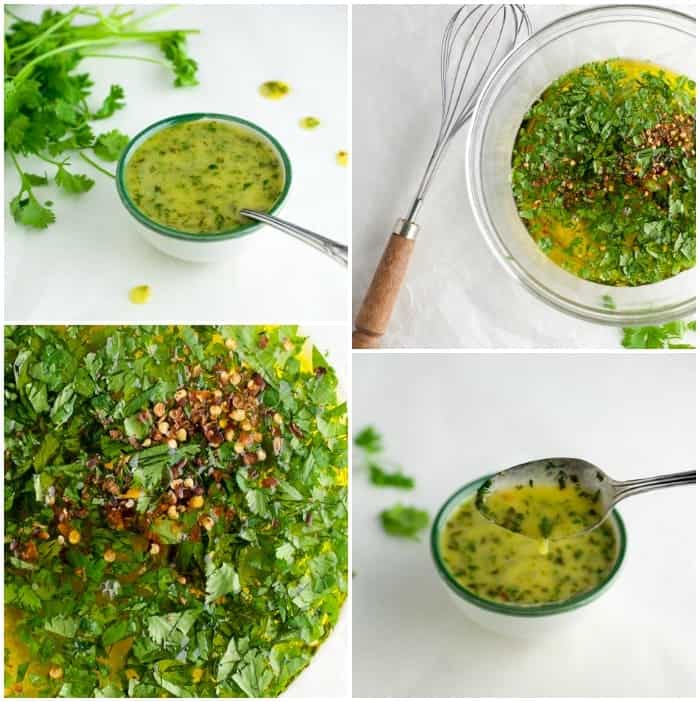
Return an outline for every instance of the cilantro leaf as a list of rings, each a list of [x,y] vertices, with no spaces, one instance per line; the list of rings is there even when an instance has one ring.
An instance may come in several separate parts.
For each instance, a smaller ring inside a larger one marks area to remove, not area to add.
[[[64,190],[69,193],[77,194],[89,191],[93,186],[95,181],[87,176],[82,174],[71,174],[64,165],[60,165],[55,176],[55,182]]]
[[[622,346],[629,349],[654,349],[695,348],[691,345],[679,343],[687,333],[695,331],[695,322],[674,321],[660,326],[648,326],[623,328]]]
[[[111,85],[109,93],[105,98],[100,108],[92,114],[92,119],[104,119],[113,115],[117,110],[121,109],[125,106],[124,99],[124,91],[122,87],[118,85]]]
[[[383,449],[383,443],[381,434],[373,426],[369,425],[363,429],[355,436],[354,441],[355,445],[363,449],[368,453],[380,453]]]
[[[396,487],[404,489],[412,489],[416,483],[413,478],[405,475],[399,470],[392,473],[386,471],[376,463],[370,461],[369,465],[370,475],[370,482],[375,485],[379,486]]]
[[[11,200],[10,207],[11,213],[14,219],[17,223],[39,229],[43,229],[47,227],[55,221],[55,215],[51,209],[40,204],[34,195],[30,193],[25,197],[21,193]]]
[[[391,508],[383,511],[380,514],[381,523],[385,531],[390,535],[409,539],[418,540],[418,533],[424,529],[429,525],[430,520],[428,512],[411,506],[405,506],[398,503]]]
[[[235,637],[231,637],[226,649],[220,659],[217,668],[216,678],[217,682],[221,682],[227,678],[233,670],[236,663],[241,659],[237,647]]]
[[[75,618],[58,615],[49,620],[46,621],[44,625],[45,630],[60,636],[67,638],[74,638],[79,628],[79,621]]]
[[[239,578],[232,565],[228,563],[224,563],[220,567],[213,569],[208,573],[206,581],[206,603],[210,604],[220,597],[229,594],[238,594],[241,588]]]
[[[96,155],[106,161],[117,161],[120,157],[123,151],[129,143],[129,137],[117,130],[112,130],[98,136],[93,146],[93,150]]]

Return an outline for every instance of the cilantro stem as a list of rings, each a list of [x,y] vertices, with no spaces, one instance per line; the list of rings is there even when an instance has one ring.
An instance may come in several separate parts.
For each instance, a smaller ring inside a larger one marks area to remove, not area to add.
[[[102,167],[91,159],[85,155],[83,151],[80,152],[80,157],[99,171],[108,176],[116,180],[116,176]]]
[[[172,36],[173,32],[169,30],[152,32],[133,32],[114,35],[102,38],[75,41],[48,51],[29,62],[10,80],[15,86],[28,78],[35,66],[49,58],[60,54],[78,50],[86,47],[97,46],[112,46],[122,41],[154,41],[162,37]],[[198,30],[180,30],[179,33],[184,34],[198,33]]]
[[[134,55],[104,54],[106,53],[82,53],[83,57],[88,58],[100,58],[121,59],[136,60],[155,64],[168,67],[167,61]]]
[[[41,34],[24,43],[8,49],[7,53],[15,60],[34,48],[36,46],[40,44],[48,37],[64,25],[71,22],[74,17],[80,13],[80,8],[76,7]]]

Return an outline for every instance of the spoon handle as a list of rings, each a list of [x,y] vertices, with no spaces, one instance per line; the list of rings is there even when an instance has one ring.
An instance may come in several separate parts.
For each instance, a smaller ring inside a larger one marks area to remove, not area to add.
[[[267,224],[317,249],[339,263],[346,266],[348,265],[348,247],[333,240],[291,223],[273,216],[247,209],[242,209],[239,214]]]
[[[613,487],[615,492],[613,502],[614,504],[629,496],[642,493],[660,488],[696,483],[696,470],[689,471],[624,481],[612,481]]]

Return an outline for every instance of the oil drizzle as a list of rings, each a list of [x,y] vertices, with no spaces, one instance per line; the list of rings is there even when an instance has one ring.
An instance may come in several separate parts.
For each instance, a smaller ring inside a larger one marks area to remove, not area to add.
[[[132,288],[129,292],[129,299],[132,304],[145,304],[151,299],[151,287],[148,285],[140,285]]]
[[[299,125],[302,129],[307,130],[313,130],[320,126],[321,122],[318,118],[311,116],[307,116],[299,119]]]
[[[279,100],[286,96],[290,91],[290,87],[286,82],[273,80],[274,81],[267,81],[260,85],[258,91],[260,95],[268,99],[275,100]]]

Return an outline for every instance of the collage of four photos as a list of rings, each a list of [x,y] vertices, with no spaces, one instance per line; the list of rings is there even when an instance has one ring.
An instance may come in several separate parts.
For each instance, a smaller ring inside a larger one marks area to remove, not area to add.
[[[4,320],[4,698],[41,698],[696,698],[696,179],[696,5],[662,4],[234,3],[132,4],[5,4]]]

